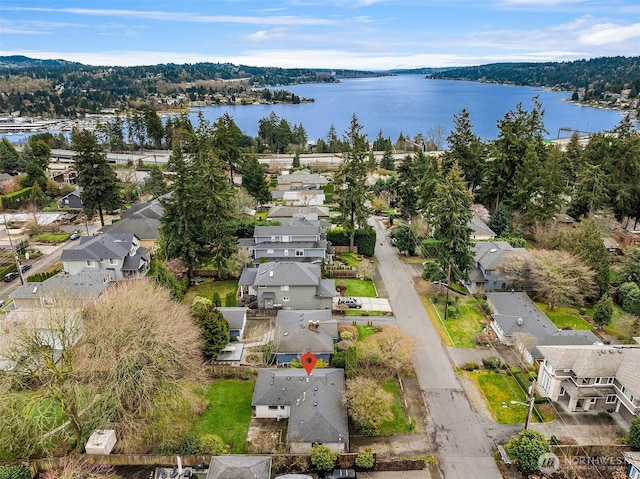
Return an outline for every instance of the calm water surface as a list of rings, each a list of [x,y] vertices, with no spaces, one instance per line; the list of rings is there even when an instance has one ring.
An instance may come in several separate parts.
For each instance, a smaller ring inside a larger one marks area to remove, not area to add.
[[[561,127],[588,132],[598,132],[611,129],[623,119],[620,112],[579,106],[566,101],[571,93],[549,91],[537,88],[442,80],[427,80],[421,75],[401,75],[401,76],[343,80],[340,84],[304,84],[284,88],[302,97],[314,98],[315,102],[296,105],[259,105],[228,107],[210,107],[199,109],[212,123],[224,113],[229,113],[240,128],[249,136],[257,136],[259,120],[268,116],[272,111],[292,124],[303,124],[310,140],[325,139],[330,126],[334,125],[339,136],[348,128],[352,115],[356,114],[370,141],[375,139],[379,131],[395,140],[401,132],[412,137],[419,133],[428,138],[430,129],[441,126],[446,137],[453,127],[453,116],[465,108],[469,113],[475,133],[485,140],[494,139],[497,134],[497,121],[520,102],[527,111],[533,107],[532,98],[538,95],[545,111],[544,122],[550,138],[556,138]],[[192,121],[197,122],[197,112],[191,114]],[[570,136],[570,133],[560,132],[560,136]]]

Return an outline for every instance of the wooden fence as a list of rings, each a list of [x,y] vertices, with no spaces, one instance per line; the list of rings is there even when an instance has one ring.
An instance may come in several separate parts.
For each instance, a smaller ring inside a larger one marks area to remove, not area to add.
[[[340,246],[332,245],[333,249],[336,254],[347,252],[352,252],[350,253],[358,254],[358,246],[354,246],[351,250],[349,246]]]

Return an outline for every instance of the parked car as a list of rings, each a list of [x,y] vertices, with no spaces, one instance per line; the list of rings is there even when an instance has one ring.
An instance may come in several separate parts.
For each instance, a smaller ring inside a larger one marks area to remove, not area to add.
[[[20,274],[16,271],[15,271],[8,273],[5,275],[3,280],[6,282],[10,282],[17,278],[19,275]]]
[[[360,309],[362,306],[362,301],[359,299],[351,297],[341,297],[338,301],[339,306],[340,305],[346,305],[350,308],[355,308]]]
[[[69,239],[72,240],[76,240],[80,238],[80,234],[76,233],[74,233],[70,235]]]
[[[20,266],[20,268],[23,273],[31,269],[32,266],[29,264],[24,264]]]

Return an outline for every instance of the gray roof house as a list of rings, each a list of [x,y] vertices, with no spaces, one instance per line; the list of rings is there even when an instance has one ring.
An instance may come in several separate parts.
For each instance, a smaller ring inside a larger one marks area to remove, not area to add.
[[[543,359],[539,370],[537,387],[541,393],[555,401],[564,402],[570,411],[614,411],[630,422],[640,415],[640,345],[603,345],[550,345],[538,346]]]
[[[305,218],[309,220],[320,221],[322,222],[328,220],[330,216],[329,208],[322,206],[274,206],[269,209],[267,216],[267,221],[278,221],[283,225],[289,225],[296,219]]]
[[[83,271],[105,271],[109,273],[111,281],[116,281],[146,274],[150,261],[149,249],[141,246],[138,238],[134,234],[108,233],[102,235],[88,237],[84,236],[80,238],[80,243],[77,248],[63,250],[61,256],[65,272],[73,275]]]
[[[331,310],[279,310],[277,316],[275,337],[273,343],[273,349],[276,359],[276,365],[289,364],[294,359],[299,361],[301,355],[307,352],[313,353],[328,364],[334,351],[334,344],[338,338],[337,321],[332,318]]]
[[[302,190],[319,189],[329,183],[328,179],[324,176],[320,174],[312,173],[307,169],[303,169],[287,174],[280,175],[277,179],[278,185],[277,190]]]
[[[514,248],[508,242],[500,241],[494,242],[477,242],[473,245],[472,250],[474,258],[474,267],[470,270],[468,278],[463,283],[470,293],[482,292],[483,291],[487,292],[499,290],[506,290],[512,286],[511,281],[502,274],[499,268],[501,263],[511,261],[515,257],[521,258],[525,266],[531,260],[531,256],[525,248]]]
[[[491,326],[500,341],[509,344],[513,343],[528,363],[543,359],[538,347],[545,345],[592,345],[601,343],[597,336],[588,330],[559,330],[551,321],[524,292],[495,292],[486,294],[488,304],[492,312],[492,319]]]
[[[256,265],[262,261],[304,261],[311,262],[315,261],[329,263],[331,262],[332,252],[331,244],[327,241],[325,230],[317,222],[303,221],[297,221],[288,226],[256,226],[254,230],[254,244],[250,246]]]
[[[210,462],[206,479],[270,479],[271,475],[271,456],[229,455],[224,456],[212,456]]]
[[[16,309],[35,308],[52,306],[59,297],[81,303],[88,302],[96,299],[109,287],[114,284],[106,271],[95,270],[97,271],[83,271],[73,275],[63,273],[54,275],[42,282],[30,282],[19,287],[9,295],[13,300]]]
[[[252,401],[255,418],[288,419],[287,442],[292,453],[304,453],[309,451],[314,443],[322,443],[337,452],[347,452],[349,448],[349,434],[346,409],[343,400],[345,389],[344,369],[326,368],[314,369],[309,377],[304,369],[299,368],[287,369],[259,369]]]
[[[163,209],[158,200],[148,203],[141,203],[133,204],[131,208],[124,213],[119,221],[106,225],[99,230],[100,233],[127,233],[135,235],[140,241],[142,246],[153,250],[160,235],[160,226]]]
[[[331,310],[333,298],[336,294],[334,279],[322,279],[319,264],[288,261],[263,263],[256,268],[244,268],[239,281],[240,297],[247,303],[255,302],[257,309],[298,309],[302,310],[315,309],[326,309]]]
[[[66,195],[59,200],[58,204],[60,208],[79,209],[83,209],[83,203],[81,199],[82,188],[77,186],[74,191]]]
[[[244,330],[246,325],[247,315],[247,308],[243,307],[219,307],[218,309],[223,315],[229,324],[229,329],[230,337],[240,340],[243,338]]]
[[[471,235],[471,239],[475,241],[484,241],[493,239],[497,236],[495,232],[489,228],[489,226],[483,221],[477,217],[473,217],[469,222],[468,225],[472,230]]]
[[[313,189],[296,189],[294,190],[273,190],[271,193],[272,198],[287,205],[298,206],[321,206],[324,204],[325,194],[323,190]]]

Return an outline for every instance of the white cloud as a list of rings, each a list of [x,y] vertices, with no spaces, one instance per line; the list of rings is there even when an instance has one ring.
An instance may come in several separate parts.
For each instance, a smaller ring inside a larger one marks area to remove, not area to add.
[[[248,39],[256,41],[264,41],[279,38],[285,37],[289,30],[284,28],[276,28],[269,30],[260,30],[252,34],[248,35]]]
[[[640,23],[633,24],[628,26],[623,26],[610,23],[594,25],[588,30],[580,34],[579,39],[581,44],[595,46],[601,46],[626,42],[632,39],[636,39],[640,38]],[[636,42],[635,54],[638,54],[640,47]]]

